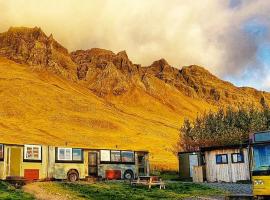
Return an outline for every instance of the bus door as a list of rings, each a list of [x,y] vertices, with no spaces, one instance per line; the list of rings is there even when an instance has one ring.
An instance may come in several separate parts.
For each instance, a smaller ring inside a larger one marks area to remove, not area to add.
[[[148,153],[144,152],[137,152],[137,156],[138,170],[138,175],[140,176],[144,176],[148,175]]]
[[[97,160],[98,156],[97,152],[89,152],[88,155],[88,174],[89,176],[93,176],[97,177],[98,175],[98,164]]]

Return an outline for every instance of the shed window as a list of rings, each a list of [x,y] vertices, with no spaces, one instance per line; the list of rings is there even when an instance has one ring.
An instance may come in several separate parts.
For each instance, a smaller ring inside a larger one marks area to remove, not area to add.
[[[121,155],[120,151],[111,151],[111,161],[114,162],[121,162]]]
[[[244,157],[242,153],[234,153],[231,155],[232,159],[232,163],[243,163],[244,161]]]
[[[39,145],[25,145],[24,148],[24,160],[30,160],[41,161],[41,146]]]
[[[101,161],[110,162],[110,150],[102,150],[100,151],[101,157],[100,155]]]
[[[0,144],[0,160],[3,161],[4,159],[4,145],[2,144]]]
[[[130,151],[121,151],[122,161],[123,162],[134,162],[134,152]]]
[[[228,162],[228,158],[227,154],[219,154],[217,155],[216,156],[216,164],[227,164]]]

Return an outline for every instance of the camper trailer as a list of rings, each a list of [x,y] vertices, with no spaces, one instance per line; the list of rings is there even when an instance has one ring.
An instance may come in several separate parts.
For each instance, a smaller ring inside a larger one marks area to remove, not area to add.
[[[80,148],[60,147],[32,144],[23,145],[5,144],[0,144],[0,179],[5,179],[8,177],[23,177],[28,180],[51,179],[67,179],[70,181],[75,181],[80,179],[84,179],[88,177],[97,177],[107,179],[131,179],[141,175],[149,175],[149,166],[148,151],[115,150],[108,150]]]

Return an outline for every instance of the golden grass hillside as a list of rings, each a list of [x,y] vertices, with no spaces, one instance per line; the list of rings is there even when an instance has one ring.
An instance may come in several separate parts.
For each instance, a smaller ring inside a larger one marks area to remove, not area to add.
[[[102,148],[112,148],[142,150],[149,150],[151,154],[151,163],[156,166],[164,168],[177,169],[177,158],[173,153],[174,147],[178,139],[178,131],[184,116],[188,116],[195,117],[194,110],[202,110],[203,106],[209,107],[208,104],[198,101],[192,101],[188,97],[180,96],[174,97],[179,101],[177,113],[150,95],[141,96],[141,91],[133,91],[131,95],[122,96],[124,102],[128,101],[137,102],[136,104],[128,106],[120,101],[117,105],[113,102],[107,102],[91,93],[90,91],[76,83],[71,82],[61,78],[47,71],[18,64],[1,57],[0,62],[0,142],[11,143],[42,143],[54,145],[66,145],[79,147]]]

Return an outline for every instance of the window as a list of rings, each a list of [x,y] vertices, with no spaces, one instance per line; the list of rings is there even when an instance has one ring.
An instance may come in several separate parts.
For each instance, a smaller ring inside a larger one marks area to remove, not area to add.
[[[100,162],[103,163],[130,163],[130,164],[135,162],[134,156],[134,152],[133,151],[129,151],[113,150],[100,150]]]
[[[219,154],[217,155],[216,156],[216,164],[227,164],[228,162],[228,158],[227,154]]]
[[[231,155],[232,161],[232,163],[244,163],[244,157],[242,153],[234,153]]]
[[[0,161],[3,161],[4,159],[4,145],[2,144],[0,144]]]
[[[25,145],[24,148],[24,160],[27,161],[27,160],[30,161],[41,161],[41,146],[39,145]]]
[[[260,133],[256,133],[255,132],[254,137],[255,142],[259,142],[270,141],[270,132],[258,132]]]
[[[268,144],[266,145],[258,145],[253,147],[253,153],[254,157],[253,164],[253,170],[256,171],[265,171],[270,169],[270,145]]]
[[[121,155],[120,151],[111,151],[111,161],[114,162],[121,162]]]
[[[134,152],[130,151],[121,151],[122,161],[123,162],[134,162]]]
[[[72,148],[58,148],[58,160],[70,160],[71,162],[72,158],[72,154],[71,151],[72,153]]]
[[[110,150],[102,150],[100,151],[101,157],[101,161],[110,162]]]
[[[73,155],[72,153],[73,157],[73,161],[82,161],[82,149],[73,149]]]
[[[57,161],[63,161],[70,162],[83,161],[83,156],[82,149],[65,148],[57,148]]]

